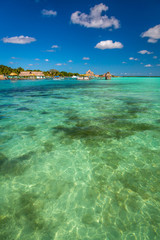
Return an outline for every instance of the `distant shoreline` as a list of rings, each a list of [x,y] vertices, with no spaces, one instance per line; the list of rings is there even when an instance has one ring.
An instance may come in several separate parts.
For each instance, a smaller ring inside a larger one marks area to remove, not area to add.
[[[26,81],[30,80],[28,81],[44,80],[44,81],[47,80],[52,80],[56,81],[56,80],[58,81],[59,79],[55,79],[51,77],[49,78],[38,78],[40,79],[36,78],[19,78],[15,79],[17,78],[9,79],[0,79],[0,83],[2,81],[9,81],[7,80],[15,82],[16,81],[24,81],[28,80]],[[160,78],[160,76],[121,76],[115,77],[113,76],[110,81],[115,78],[117,79],[120,78]],[[75,80],[72,78],[66,77],[65,79],[65,77],[62,79],[60,80]],[[97,79],[98,80],[104,80],[106,79],[98,78],[94,77],[96,78],[89,79],[88,81]],[[76,79],[75,81],[80,81],[80,79]]]

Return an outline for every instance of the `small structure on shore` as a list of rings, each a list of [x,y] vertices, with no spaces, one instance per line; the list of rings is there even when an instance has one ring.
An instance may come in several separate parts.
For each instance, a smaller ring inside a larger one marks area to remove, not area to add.
[[[0,80],[2,80],[6,79],[4,75],[2,74],[0,74]]]
[[[95,73],[90,70],[88,70],[85,75],[85,76],[90,77],[94,77],[95,75],[93,74]]]
[[[105,75],[105,79],[107,80],[111,80],[112,74],[111,76],[110,72],[107,72]]]
[[[10,79],[17,79],[17,74],[13,72],[7,77]]]
[[[32,78],[33,80],[33,78],[40,79],[44,78],[44,73],[40,71],[24,71],[20,73],[19,76],[20,77],[28,78]]]
[[[17,74],[13,72],[8,76],[17,76]]]
[[[32,73],[37,79],[40,78],[44,78],[45,77],[43,72],[39,71],[32,71]]]

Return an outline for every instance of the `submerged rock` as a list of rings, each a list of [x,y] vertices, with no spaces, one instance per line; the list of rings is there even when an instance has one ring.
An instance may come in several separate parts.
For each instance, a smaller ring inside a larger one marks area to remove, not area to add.
[[[37,128],[33,126],[27,126],[24,130],[25,131],[29,131],[27,132],[33,131]]]
[[[0,153],[0,168],[7,160],[8,162],[8,158],[6,157],[7,156],[2,153]]]
[[[26,107],[22,107],[17,109],[19,111],[30,111],[30,109]]]

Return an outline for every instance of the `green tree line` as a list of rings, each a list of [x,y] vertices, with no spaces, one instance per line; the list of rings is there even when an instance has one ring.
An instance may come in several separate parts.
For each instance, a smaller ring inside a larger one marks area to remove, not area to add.
[[[20,67],[15,69],[4,65],[0,65],[0,74],[2,74],[6,76],[10,75],[13,71],[15,73],[18,74],[22,71],[24,71],[24,69]]]
[[[44,75],[50,77],[59,76],[66,77],[70,77],[74,75],[76,76],[80,76],[79,75],[78,73],[74,73],[63,71],[59,72],[58,70],[52,69],[49,71],[43,71]],[[18,76],[22,70],[23,71],[25,70],[24,69],[20,67],[16,68],[12,68],[4,65],[0,65],[0,74],[7,76],[11,74],[12,73],[16,73]],[[24,71],[40,71],[42,70],[37,69],[39,70],[31,70],[28,69]]]

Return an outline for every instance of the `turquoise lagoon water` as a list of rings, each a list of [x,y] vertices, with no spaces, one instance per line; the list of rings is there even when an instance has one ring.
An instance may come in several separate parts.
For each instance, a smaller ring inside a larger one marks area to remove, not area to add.
[[[117,78],[110,81],[99,80],[85,81],[55,81],[51,80],[35,81],[0,81],[1,152],[0,157],[0,240],[77,240],[112,240],[117,239],[136,240],[160,239],[160,78]]]

